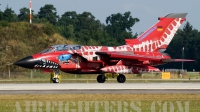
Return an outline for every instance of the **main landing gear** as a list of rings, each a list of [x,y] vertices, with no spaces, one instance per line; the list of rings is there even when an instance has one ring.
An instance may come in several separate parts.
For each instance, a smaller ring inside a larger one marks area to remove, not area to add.
[[[50,82],[56,83],[60,83],[61,77],[61,72],[60,74],[59,70],[54,70],[51,74]]]
[[[97,82],[100,83],[104,83],[106,81],[106,77],[105,74],[99,74],[97,77]]]
[[[126,77],[122,74],[119,74],[117,77],[117,81],[120,83],[124,83],[126,81]]]
[[[107,77],[106,78],[105,73],[101,74],[100,73],[97,77],[97,82],[100,83],[104,83],[106,81]],[[126,81],[126,77],[122,74],[119,74],[117,77],[117,81],[120,83],[124,83]],[[112,75],[112,78],[114,78],[114,75]]]

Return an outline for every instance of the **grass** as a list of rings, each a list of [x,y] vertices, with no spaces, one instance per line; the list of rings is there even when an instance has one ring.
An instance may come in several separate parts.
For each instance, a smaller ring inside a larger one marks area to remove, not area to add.
[[[103,112],[108,111],[106,112],[114,111],[118,112],[119,111],[140,111],[145,112],[154,111],[158,112],[159,110],[164,111],[171,111],[178,112],[176,111],[193,112],[198,112],[200,109],[200,94],[27,94],[23,95],[0,95],[0,99],[1,99],[0,105],[1,111],[8,112],[15,111],[27,111],[25,110],[38,112],[42,110],[45,111],[80,111],[84,112],[88,111],[92,112],[96,111],[99,112]]]
[[[126,74],[127,81],[125,82],[128,83],[135,83],[142,82],[140,83],[158,82],[200,82],[200,76],[198,72],[188,72],[186,76],[185,74],[181,79],[177,74],[172,74],[171,77],[171,79],[167,80],[162,80],[161,78],[161,74],[159,73],[147,73],[141,75],[143,76],[140,76],[132,74]],[[27,72],[12,72],[10,73],[10,77],[9,79],[8,72],[2,72],[0,79],[0,83],[49,83],[50,81],[50,73],[45,73],[37,71],[32,71]],[[98,74],[76,74],[72,74],[62,73],[61,78],[61,82],[64,83],[92,83],[96,82],[96,78]],[[116,74],[114,78],[113,79],[111,75],[107,74],[108,79],[106,82],[106,83],[110,83],[117,82],[116,78],[117,76]],[[32,77],[31,75],[32,73]]]
[[[198,112],[200,109],[200,94],[128,94],[130,93],[124,94],[115,94],[109,93],[111,94],[30,94],[16,95],[12,95],[0,94],[0,105],[1,111],[8,112],[14,111],[15,112],[21,112],[27,111],[40,112],[44,111],[51,112],[57,111],[64,112],[74,111],[91,112],[115,112],[128,111],[136,112],[134,111],[143,112],[150,112],[148,111],[157,112],[166,112],[170,111],[179,112]],[[127,79],[126,83],[139,82],[146,82],[144,83],[153,82],[200,82],[198,73],[192,73],[188,73],[182,78],[178,77],[174,75],[173,79],[167,80],[162,80],[160,74],[156,74],[148,73],[141,76],[133,75],[126,75]],[[41,72],[32,72],[32,79],[29,72],[22,73],[18,73],[12,72],[10,79],[7,77],[3,77],[0,79],[0,83],[49,83],[49,73],[45,74]],[[97,74],[84,75],[62,74],[62,83],[89,83],[96,82],[96,78]],[[115,78],[108,76],[109,78],[106,83],[110,83],[117,82]],[[6,74],[3,75],[7,76]],[[191,78],[191,80],[188,79]]]
[[[16,22],[12,23],[0,21],[0,71],[8,71],[9,68],[12,71],[27,71],[24,68],[11,65],[8,63],[13,63],[22,58],[26,56],[30,55],[34,53],[37,53],[53,45],[66,43],[64,44],[74,44],[73,42],[68,40],[57,33],[53,32],[49,32],[53,34],[49,35],[48,35],[46,30],[45,25],[34,24],[30,24],[26,22]],[[52,26],[50,29],[53,28]],[[1,77],[1,73],[0,75]]]

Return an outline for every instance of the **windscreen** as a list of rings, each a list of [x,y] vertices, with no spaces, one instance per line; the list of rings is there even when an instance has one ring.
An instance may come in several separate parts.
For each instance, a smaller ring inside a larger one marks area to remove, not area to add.
[[[48,48],[44,50],[40,52],[39,53],[41,54],[53,52],[53,48]]]
[[[77,50],[81,49],[81,46],[79,45],[72,45],[60,44],[62,45],[57,45],[51,46],[51,47],[44,50],[39,53],[41,54],[48,53],[52,52],[61,51],[73,50]]]

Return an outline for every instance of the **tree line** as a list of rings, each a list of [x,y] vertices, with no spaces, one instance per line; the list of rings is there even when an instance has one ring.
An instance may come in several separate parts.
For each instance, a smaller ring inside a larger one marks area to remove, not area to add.
[[[78,44],[91,45],[117,45],[124,44],[124,39],[127,38],[131,38],[136,37],[137,33],[136,35],[132,35],[131,27],[136,23],[139,22],[139,18],[134,18],[131,16],[131,12],[125,12],[124,14],[116,13],[118,14],[113,14],[106,18],[106,25],[102,23],[97,19],[89,12],[83,12],[82,14],[78,14],[74,11],[68,11],[63,14],[59,16],[56,9],[53,5],[49,4],[48,4],[43,7],[41,7],[38,13],[36,13],[32,10],[33,14],[32,15],[32,19],[33,23],[42,24],[46,24],[48,29],[50,34],[56,32],[60,33],[60,34],[66,38],[75,42]],[[2,20],[10,22],[15,22],[22,21],[29,22],[29,13],[30,13],[29,9],[25,7],[20,9],[20,13],[16,14],[12,9],[13,8],[6,7],[5,11],[0,11],[0,20]]]
[[[122,14],[120,13],[112,14],[105,19],[106,24],[102,23],[97,19],[89,12],[84,12],[80,14],[76,13],[76,11],[68,11],[63,14],[59,16],[55,7],[50,4],[46,4],[45,6],[41,7],[38,13],[36,13],[32,10],[33,14],[32,15],[33,19],[32,20],[34,24],[41,24],[45,25],[46,30],[46,34],[51,35],[55,33],[59,33],[67,39],[73,41],[78,44],[85,45],[105,45],[112,46],[125,44],[124,39],[127,38],[136,38],[138,35],[138,33],[133,34],[131,29],[136,23],[140,21],[139,18],[133,18],[130,11],[126,12]],[[185,26],[181,29],[178,30],[175,36],[169,46],[166,52],[169,53],[172,58],[187,58],[196,60],[195,62],[189,63],[184,63],[184,69],[193,70],[200,70],[199,65],[200,67],[200,43],[199,45],[200,39],[200,32],[196,29],[194,29],[192,25],[188,22],[186,22]],[[6,7],[4,11],[0,11],[0,22],[29,22],[29,9],[25,7],[20,9],[18,15],[11,9],[13,8]],[[181,63],[170,63],[158,67],[163,68],[176,68],[181,69],[182,67]]]

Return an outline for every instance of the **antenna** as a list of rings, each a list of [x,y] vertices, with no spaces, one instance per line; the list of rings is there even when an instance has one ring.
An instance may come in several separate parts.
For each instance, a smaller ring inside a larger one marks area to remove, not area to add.
[[[29,4],[30,12],[30,25],[32,22],[32,14],[31,10],[32,8],[32,4],[31,0],[30,0]]]

